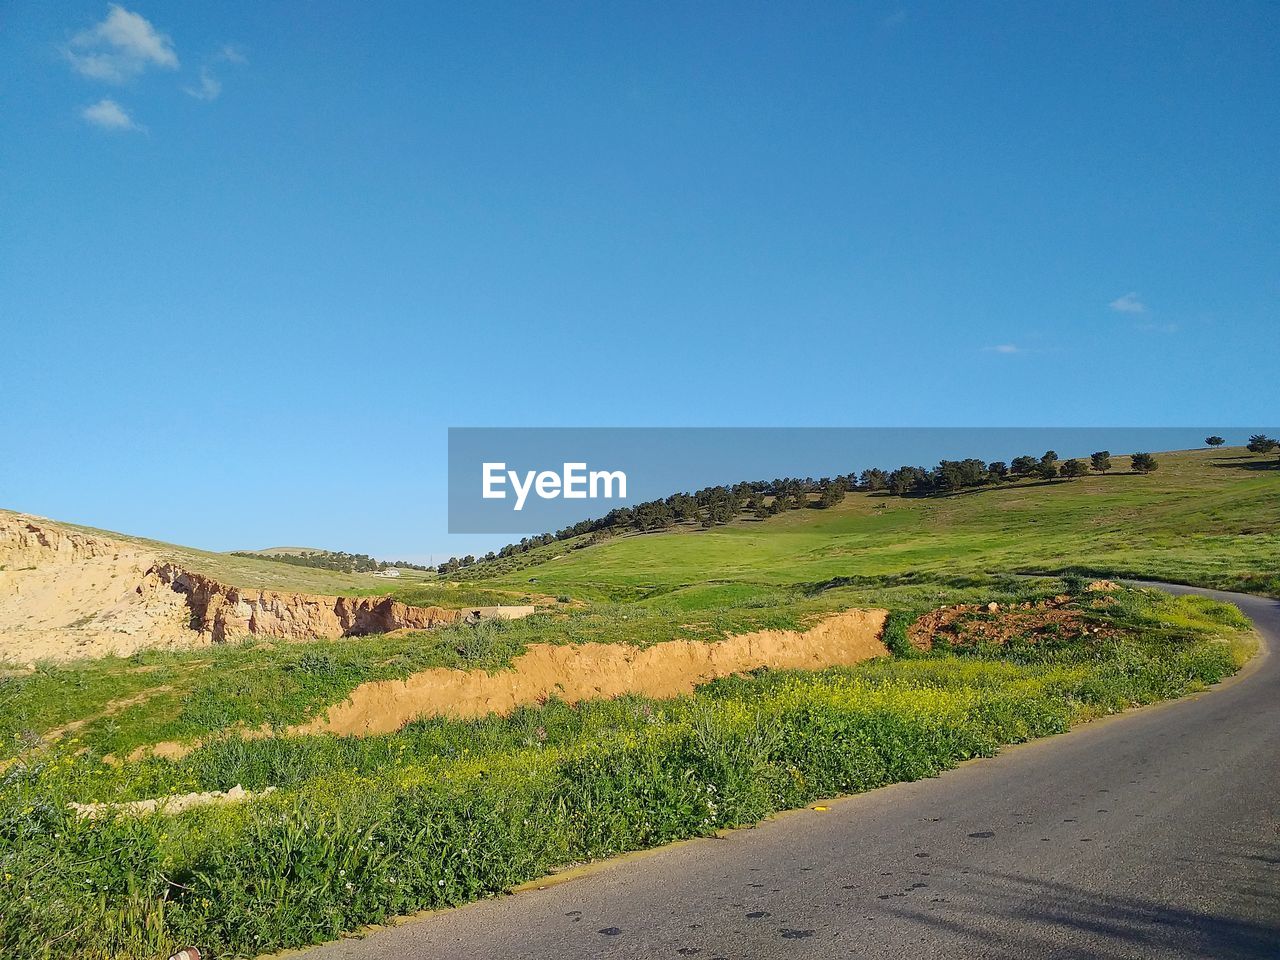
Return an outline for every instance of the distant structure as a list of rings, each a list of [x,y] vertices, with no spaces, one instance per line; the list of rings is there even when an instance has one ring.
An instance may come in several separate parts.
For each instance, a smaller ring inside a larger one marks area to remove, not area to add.
[[[389,567],[374,574],[381,577],[393,578],[397,578],[401,576],[400,570],[394,567]]]
[[[463,618],[466,622],[474,624],[487,619],[515,620],[532,615],[538,611],[534,605],[497,605],[469,609]]]

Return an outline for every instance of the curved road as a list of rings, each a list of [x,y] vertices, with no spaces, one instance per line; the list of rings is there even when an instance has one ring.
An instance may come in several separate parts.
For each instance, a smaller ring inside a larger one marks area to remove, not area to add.
[[[1207,693],[1088,724],[1068,734],[1007,749],[995,758],[970,762],[935,779],[897,785],[829,803],[829,810],[788,813],[758,827],[615,860],[510,896],[443,912],[297,954],[312,960],[575,958],[912,958],[1280,958],[1280,657],[1263,650],[1238,677]],[[1159,584],[1172,593],[1195,592],[1235,602],[1252,618],[1273,651],[1280,651],[1280,601]]]

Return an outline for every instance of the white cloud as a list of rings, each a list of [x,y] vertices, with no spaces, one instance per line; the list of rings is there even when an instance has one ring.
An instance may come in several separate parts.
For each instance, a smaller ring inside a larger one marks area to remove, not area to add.
[[[199,84],[183,86],[184,92],[199,100],[210,101],[217,99],[223,89],[221,81],[208,64],[201,67],[199,74]],[[224,63],[235,65],[243,65],[247,63],[247,58],[236,46],[226,45],[209,59],[209,63],[217,64]]]
[[[140,74],[150,66],[172,69],[179,68],[179,62],[170,37],[158,32],[147,19],[112,3],[103,21],[73,37],[66,54],[73,67],[84,76],[105,82],[122,83]]]
[[[105,98],[97,103],[85,108],[81,113],[82,118],[87,122],[102,129],[116,131],[124,131],[128,130],[139,131],[144,129],[134,121],[120,104],[110,98]]]
[[[1143,314],[1147,312],[1147,306],[1141,301],[1136,293],[1130,292],[1112,301],[1109,305],[1111,310],[1122,313],[1137,314]]]
[[[1015,354],[1023,352],[1021,348],[1014,344],[1001,344],[984,348],[987,352],[993,352],[1006,355]]]
[[[200,71],[199,84],[193,86],[189,85],[183,87],[184,92],[197,99],[207,101],[212,101],[220,95],[222,88],[221,81],[206,67],[202,67]]]

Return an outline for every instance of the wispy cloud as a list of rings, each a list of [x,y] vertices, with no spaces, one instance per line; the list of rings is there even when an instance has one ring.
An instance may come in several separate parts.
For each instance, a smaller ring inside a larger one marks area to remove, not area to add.
[[[188,85],[183,87],[184,92],[197,99],[207,101],[215,100],[220,94],[222,89],[221,82],[208,67],[202,67],[199,74],[199,83],[195,85]]]
[[[247,58],[239,48],[227,44],[199,70],[199,83],[182,87],[185,93],[199,100],[210,101],[217,99],[222,91],[222,82],[213,70],[211,64],[225,63],[235,65],[243,65],[247,63]]]
[[[101,129],[113,131],[141,131],[143,128],[135,122],[121,105],[112,99],[104,98],[97,103],[83,109],[80,116],[87,122]]]
[[[1110,309],[1117,312],[1131,314],[1144,314],[1148,312],[1147,306],[1141,301],[1136,293],[1129,292],[1109,303]]]
[[[111,83],[122,83],[140,74],[150,67],[178,69],[179,61],[170,38],[156,30],[147,19],[112,3],[105,20],[75,35],[66,51],[67,58],[76,71],[89,78]]]
[[[983,348],[987,352],[992,352],[1007,355],[1016,354],[1024,352],[1023,348],[1013,344],[1000,344]]]

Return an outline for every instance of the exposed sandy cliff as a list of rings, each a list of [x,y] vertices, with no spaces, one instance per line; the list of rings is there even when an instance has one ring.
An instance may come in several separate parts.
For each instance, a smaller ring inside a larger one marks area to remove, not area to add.
[[[435,607],[410,606],[389,597],[342,597],[286,593],[230,587],[205,576],[187,571],[171,563],[161,563],[148,571],[143,589],[176,591],[186,597],[194,628],[218,643],[238,634],[250,634],[292,639],[329,638],[406,629],[427,629],[461,619],[464,611]]]
[[[187,570],[139,545],[74,530],[40,518],[0,512],[0,659],[25,663],[47,658],[60,660],[111,654],[127,655],[143,648],[180,648],[220,642],[245,634],[295,640],[329,638],[402,629],[426,629],[461,619],[469,611],[410,606],[387,597],[324,596],[238,588]]]
[[[22,662],[131,653],[141,648],[186,646],[201,642],[201,636],[190,629],[190,614],[184,597],[172,590],[139,590],[156,558],[132,545],[75,531],[22,515],[0,514],[0,658]]]

